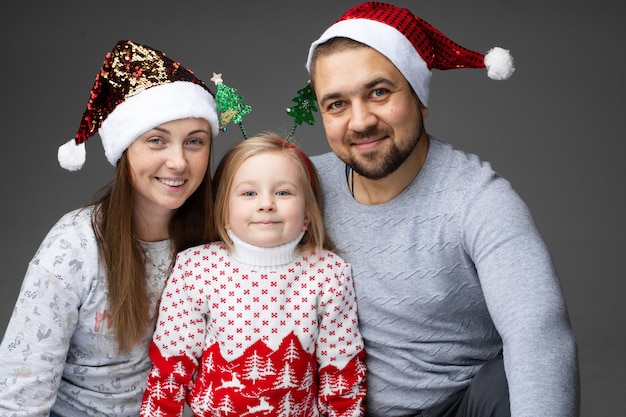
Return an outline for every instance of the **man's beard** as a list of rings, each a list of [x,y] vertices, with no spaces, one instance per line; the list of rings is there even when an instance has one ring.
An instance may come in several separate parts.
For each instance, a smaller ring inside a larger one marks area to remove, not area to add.
[[[368,179],[375,180],[384,178],[397,170],[411,154],[419,141],[421,135],[421,131],[403,148],[398,147],[396,143],[391,143],[389,150],[388,148],[382,156],[379,152],[374,152],[362,154],[360,158],[350,155],[343,161],[349,166],[359,175]],[[375,127],[374,129],[358,136],[368,137],[375,136],[382,136]],[[353,138],[358,140],[358,137]]]

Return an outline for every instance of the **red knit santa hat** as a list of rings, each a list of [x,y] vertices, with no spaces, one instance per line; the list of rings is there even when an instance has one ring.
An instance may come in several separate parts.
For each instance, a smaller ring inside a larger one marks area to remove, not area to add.
[[[508,79],[514,71],[513,61],[509,51],[498,47],[492,49],[485,55],[465,48],[452,41],[431,25],[415,15],[407,9],[380,2],[367,2],[350,9],[330,27],[311,45],[306,66],[309,71],[313,53],[316,47],[332,38],[339,37],[349,38],[369,46],[386,56],[406,78],[418,96],[423,105],[427,106],[431,73],[431,69],[480,68],[487,68],[489,77],[496,80]]]
[[[194,117],[203,118],[209,122],[213,137],[217,137],[219,130],[218,116],[213,94],[191,71],[168,57],[162,52],[147,46],[135,43],[129,40],[122,40],[107,54],[101,70],[97,75],[77,133],[73,139],[58,148],[58,158],[60,165],[70,171],[80,170],[85,162],[85,142],[92,136],[99,133],[107,159],[114,167],[125,149],[140,135],[161,124],[177,119]]]

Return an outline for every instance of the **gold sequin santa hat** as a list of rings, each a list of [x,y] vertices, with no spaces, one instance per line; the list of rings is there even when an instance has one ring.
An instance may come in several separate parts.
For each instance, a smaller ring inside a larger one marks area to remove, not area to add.
[[[423,105],[427,107],[431,73],[431,69],[443,70],[461,68],[487,68],[489,77],[495,80],[503,80],[509,78],[514,70],[513,61],[509,51],[498,47],[493,48],[485,55],[465,48],[452,41],[431,25],[413,14],[410,10],[381,2],[367,2],[349,9],[310,46],[306,67],[309,72],[313,53],[317,46],[335,37],[349,38],[371,47],[387,57],[405,77],[415,91]]]
[[[58,158],[60,165],[67,170],[74,171],[81,169],[86,159],[85,142],[92,136],[99,132],[107,160],[114,166],[128,146],[140,135],[161,124],[177,119],[194,117],[203,118],[210,123],[213,138],[217,137],[219,130],[218,116],[213,93],[188,69],[168,57],[162,52],[147,46],[135,43],[129,40],[121,40],[107,55],[100,71],[97,75],[77,133],[73,139],[58,148]]]

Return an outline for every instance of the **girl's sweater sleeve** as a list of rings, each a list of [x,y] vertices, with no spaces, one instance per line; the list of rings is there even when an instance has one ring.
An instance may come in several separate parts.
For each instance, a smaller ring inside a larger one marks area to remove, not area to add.
[[[206,309],[204,302],[194,296],[194,287],[187,285],[185,277],[194,272],[186,267],[191,262],[187,256],[188,252],[184,252],[179,255],[173,272],[164,289],[159,309],[157,325],[149,351],[152,366],[148,376],[147,387],[142,400],[141,416],[150,417],[157,415],[164,417],[168,416],[177,417],[182,416],[186,399],[193,377],[197,370],[203,347],[201,343],[190,345],[183,335],[195,334],[195,340],[203,340],[206,327],[204,315]],[[182,313],[193,316],[182,320]],[[180,323],[184,323],[184,329],[180,327]]]
[[[357,417],[363,415],[366,390],[365,380],[366,374],[364,362],[365,353],[362,339],[358,326],[356,297],[351,274],[351,268],[349,264],[345,264],[341,267],[341,261],[334,261],[339,268],[327,268],[330,272],[335,271],[334,276],[326,278],[327,286],[323,294],[318,309],[319,331],[316,353],[319,366],[319,381],[318,406],[321,414],[326,416],[346,416]]]

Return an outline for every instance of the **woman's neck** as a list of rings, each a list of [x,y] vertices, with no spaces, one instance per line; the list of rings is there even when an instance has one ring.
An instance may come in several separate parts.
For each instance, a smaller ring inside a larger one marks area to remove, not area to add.
[[[166,215],[158,215],[142,213],[136,211],[133,220],[133,234],[135,238],[147,242],[155,242],[169,239],[169,223],[173,213],[173,211]]]

